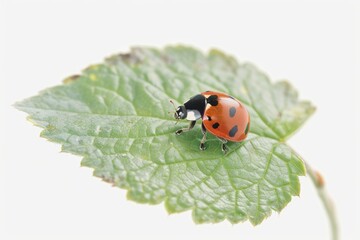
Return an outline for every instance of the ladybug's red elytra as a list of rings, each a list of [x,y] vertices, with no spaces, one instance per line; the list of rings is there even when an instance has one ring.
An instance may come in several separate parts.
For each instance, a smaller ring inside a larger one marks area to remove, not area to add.
[[[222,143],[222,150],[225,154],[227,150],[226,144],[228,141],[237,142],[243,141],[247,136],[250,125],[250,116],[245,106],[240,101],[229,95],[224,93],[212,91],[206,91],[194,96],[182,105],[177,107],[174,114],[175,119],[186,119],[190,121],[189,127],[180,129],[175,132],[176,136],[182,133],[190,130],[194,127],[197,120],[202,119],[202,132],[203,136],[200,145],[200,150],[205,150],[206,132],[208,131],[217,137]]]

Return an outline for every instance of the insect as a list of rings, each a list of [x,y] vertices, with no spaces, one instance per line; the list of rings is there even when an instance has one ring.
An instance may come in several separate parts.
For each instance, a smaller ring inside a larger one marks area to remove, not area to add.
[[[191,121],[188,127],[177,130],[174,134],[179,135],[190,130],[194,127],[197,120],[202,119],[202,123],[201,128],[203,136],[200,143],[200,150],[205,150],[206,135],[207,131],[216,136],[222,143],[221,148],[224,153],[226,153],[228,149],[226,145],[227,141],[238,142],[243,141],[247,136],[250,124],[250,116],[246,108],[240,101],[225,93],[210,91],[206,91],[194,96],[182,105],[175,108],[174,102],[170,101],[174,106],[175,109],[174,116],[176,120],[185,119]]]

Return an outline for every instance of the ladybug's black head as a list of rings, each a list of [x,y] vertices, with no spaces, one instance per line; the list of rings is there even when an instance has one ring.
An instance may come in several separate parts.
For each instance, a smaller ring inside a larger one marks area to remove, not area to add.
[[[174,114],[175,119],[185,119],[187,116],[187,111],[185,107],[186,106],[178,106]]]

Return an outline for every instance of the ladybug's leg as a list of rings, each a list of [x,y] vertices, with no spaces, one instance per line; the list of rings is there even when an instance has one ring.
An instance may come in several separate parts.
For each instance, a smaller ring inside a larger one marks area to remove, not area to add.
[[[225,145],[228,141],[226,139],[220,138],[218,136],[218,138],[222,143],[222,147],[221,145],[222,150],[224,153],[225,154],[228,150],[227,146]]]
[[[184,132],[190,131],[195,125],[196,121],[191,121],[188,127],[189,128],[184,128],[180,129],[175,132],[176,135],[179,135]]]
[[[206,129],[203,123],[201,127],[201,128],[203,136],[200,144],[200,150],[204,150],[206,149],[205,145],[206,137]]]

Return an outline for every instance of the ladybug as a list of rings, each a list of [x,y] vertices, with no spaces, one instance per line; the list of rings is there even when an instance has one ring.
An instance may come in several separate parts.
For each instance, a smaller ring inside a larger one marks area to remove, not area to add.
[[[194,96],[182,105],[175,108],[174,116],[176,120],[185,119],[190,120],[190,125],[186,128],[179,129],[174,134],[179,135],[190,130],[194,127],[197,120],[202,119],[202,123],[201,127],[203,136],[200,145],[200,150],[205,150],[206,133],[207,131],[216,136],[222,143],[221,149],[225,154],[228,150],[225,144],[229,141],[234,142],[241,142],[246,138],[249,130],[250,120],[250,116],[244,104],[235,98],[225,93],[210,91],[206,91]],[[174,105],[172,101],[170,102]]]

